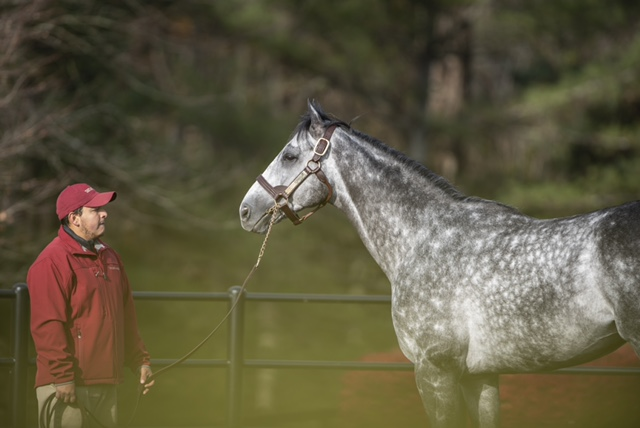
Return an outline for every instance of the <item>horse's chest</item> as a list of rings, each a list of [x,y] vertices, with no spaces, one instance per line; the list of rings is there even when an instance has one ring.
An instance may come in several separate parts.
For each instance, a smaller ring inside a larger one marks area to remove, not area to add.
[[[423,358],[429,354],[430,359],[437,355],[441,358],[455,358],[461,353],[464,347],[464,335],[463,326],[460,318],[455,316],[455,311],[452,310],[452,303],[455,299],[448,293],[436,293],[424,290],[413,292],[394,292],[392,299],[392,315],[394,326],[400,347],[407,358],[414,362]]]

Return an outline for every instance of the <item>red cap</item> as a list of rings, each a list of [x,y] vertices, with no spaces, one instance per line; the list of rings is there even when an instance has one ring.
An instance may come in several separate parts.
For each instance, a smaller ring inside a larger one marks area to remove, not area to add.
[[[115,191],[100,193],[87,184],[82,183],[68,186],[60,193],[56,203],[56,212],[60,220],[64,219],[68,214],[82,207],[88,207],[95,208],[103,206],[116,199],[117,195]]]

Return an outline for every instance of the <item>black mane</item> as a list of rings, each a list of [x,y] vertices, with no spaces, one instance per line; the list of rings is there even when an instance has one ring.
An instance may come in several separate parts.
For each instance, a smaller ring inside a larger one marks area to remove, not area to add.
[[[374,147],[392,156],[406,166],[422,175],[447,194],[457,200],[472,201],[485,201],[481,198],[469,197],[461,192],[444,178],[430,170],[419,162],[410,158],[401,152],[389,146],[377,139],[359,131],[350,126],[352,125],[324,112],[319,104],[314,101],[312,101],[314,107],[326,126],[336,125],[340,127],[348,133],[353,135],[359,139],[365,141]],[[311,115],[307,112],[302,117],[300,122],[293,132],[293,136],[303,133],[308,133],[311,125]]]

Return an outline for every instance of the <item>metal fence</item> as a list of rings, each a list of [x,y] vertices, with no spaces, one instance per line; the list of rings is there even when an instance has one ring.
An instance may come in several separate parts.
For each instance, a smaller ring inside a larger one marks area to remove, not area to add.
[[[412,371],[414,367],[409,363],[391,363],[344,361],[282,360],[246,359],[244,353],[244,338],[245,302],[250,301],[268,302],[329,303],[334,304],[349,303],[390,305],[389,295],[371,296],[261,293],[243,292],[240,287],[231,287],[227,293],[167,292],[134,292],[135,300],[178,301],[227,301],[230,308],[237,299],[239,299],[227,323],[228,342],[227,347],[227,358],[222,360],[208,360],[186,361],[185,365],[194,364],[207,367],[223,367],[228,371],[227,389],[228,399],[226,424],[227,428],[241,428],[243,370],[248,369],[264,368],[277,369],[306,368],[311,369],[352,370]],[[0,299],[10,299],[14,300],[11,327],[9,334],[11,338],[10,357],[0,356],[0,369],[11,371],[11,428],[23,428],[27,426],[28,394],[32,392],[28,376],[28,370],[35,365],[35,360],[29,357],[30,332],[29,327],[29,296],[26,284],[16,284],[11,290],[0,289]],[[572,367],[544,374],[613,375],[640,375],[640,368],[592,367]],[[154,366],[160,367],[168,365],[176,361],[171,359],[153,359]]]

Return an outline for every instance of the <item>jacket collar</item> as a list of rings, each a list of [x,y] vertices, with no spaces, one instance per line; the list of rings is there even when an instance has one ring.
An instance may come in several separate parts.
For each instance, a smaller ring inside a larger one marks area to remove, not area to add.
[[[65,244],[73,249],[74,253],[81,254],[96,254],[106,248],[106,246],[101,240],[97,239],[92,242],[87,241],[80,237],[67,227],[61,225],[58,232],[58,236]]]

